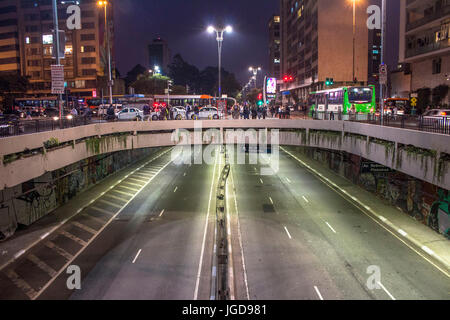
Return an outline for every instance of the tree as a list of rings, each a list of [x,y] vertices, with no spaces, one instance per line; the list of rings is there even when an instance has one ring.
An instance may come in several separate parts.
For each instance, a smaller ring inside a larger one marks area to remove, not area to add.
[[[13,107],[14,99],[27,92],[30,87],[29,78],[21,76],[17,74],[8,74],[0,76],[0,92],[2,99],[3,109],[9,109]]]
[[[447,96],[449,90],[449,86],[447,85],[439,85],[432,90],[432,101],[434,106],[437,106],[441,104],[442,102]]]
[[[140,75],[143,75],[148,73],[148,70],[144,67],[142,65],[138,64],[130,70],[125,78],[125,82],[127,87],[129,86],[137,80]]]
[[[165,94],[165,90],[167,87],[167,81],[170,80],[169,78],[161,75],[154,75],[152,76],[143,74],[138,76],[137,80],[130,85],[132,87],[135,89],[136,94],[160,95]]]
[[[252,104],[256,104],[258,99],[258,95],[262,93],[263,92],[259,89],[255,89],[255,88],[248,93],[246,99]]]
[[[193,92],[197,92],[199,88],[198,84],[198,80],[200,75],[200,72],[198,68],[188,63],[182,58],[180,54],[174,56],[171,64],[169,66],[169,75],[173,80],[175,85],[186,87],[186,84]]]

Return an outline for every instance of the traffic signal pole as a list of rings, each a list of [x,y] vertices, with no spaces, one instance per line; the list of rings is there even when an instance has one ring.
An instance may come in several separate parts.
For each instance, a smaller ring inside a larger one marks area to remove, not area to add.
[[[57,5],[57,0],[53,0],[52,2],[53,8],[53,12],[54,34],[54,40],[56,44],[56,55],[57,66],[61,65],[61,58],[59,54],[60,53],[60,49],[59,28],[59,23]],[[60,128],[62,128],[62,122],[63,124],[62,116],[63,118],[62,98],[62,94],[58,94],[58,101],[57,99],[59,110],[59,116]]]

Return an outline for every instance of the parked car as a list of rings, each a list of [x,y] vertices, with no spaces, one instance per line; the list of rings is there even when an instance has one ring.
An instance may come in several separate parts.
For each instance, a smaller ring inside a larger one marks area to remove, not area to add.
[[[116,116],[118,120],[124,120],[128,121],[139,120],[143,120],[144,116],[142,111],[137,108],[124,108],[124,109],[117,113]]]
[[[221,118],[222,117],[222,113],[218,111],[219,110],[215,107],[204,107],[199,110],[199,114],[198,115],[194,113],[191,115],[191,119],[193,120],[200,119],[212,119],[217,120]]]

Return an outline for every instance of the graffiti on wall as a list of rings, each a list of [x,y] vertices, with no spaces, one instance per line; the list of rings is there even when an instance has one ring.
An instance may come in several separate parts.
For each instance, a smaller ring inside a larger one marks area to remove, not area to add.
[[[445,235],[450,239],[450,218],[449,207],[450,197],[449,192],[429,183],[374,163],[355,155],[350,155],[344,152],[337,152],[329,150],[310,148],[300,149],[308,157],[320,162],[351,181],[369,191],[374,193],[378,196],[422,223]]]
[[[118,171],[158,150],[159,149],[137,149],[95,156],[46,174],[42,176],[12,188],[8,188],[0,191],[0,241],[8,238],[13,235],[16,230],[19,226],[28,226],[50,213],[76,196],[99,182],[111,174]]]

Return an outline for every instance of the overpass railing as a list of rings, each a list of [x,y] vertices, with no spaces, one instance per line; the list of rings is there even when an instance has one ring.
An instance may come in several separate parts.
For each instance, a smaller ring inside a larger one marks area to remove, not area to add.
[[[336,120],[365,123],[374,125],[401,128],[450,135],[450,118],[442,117],[432,118],[414,115],[394,115],[390,114],[383,117],[377,114],[365,114],[361,113],[348,115],[336,112],[316,112],[311,115],[305,112],[291,114],[289,118],[295,120],[303,119],[308,120]],[[14,136],[76,127],[97,123],[104,123],[108,121],[101,118],[93,117],[78,116],[74,117],[65,118],[61,121],[57,118],[51,118],[28,120],[12,121],[5,123],[0,123],[0,137]],[[285,115],[271,115],[276,118],[286,119]],[[163,120],[166,121],[180,121],[178,120]],[[231,116],[228,120],[232,121]]]

